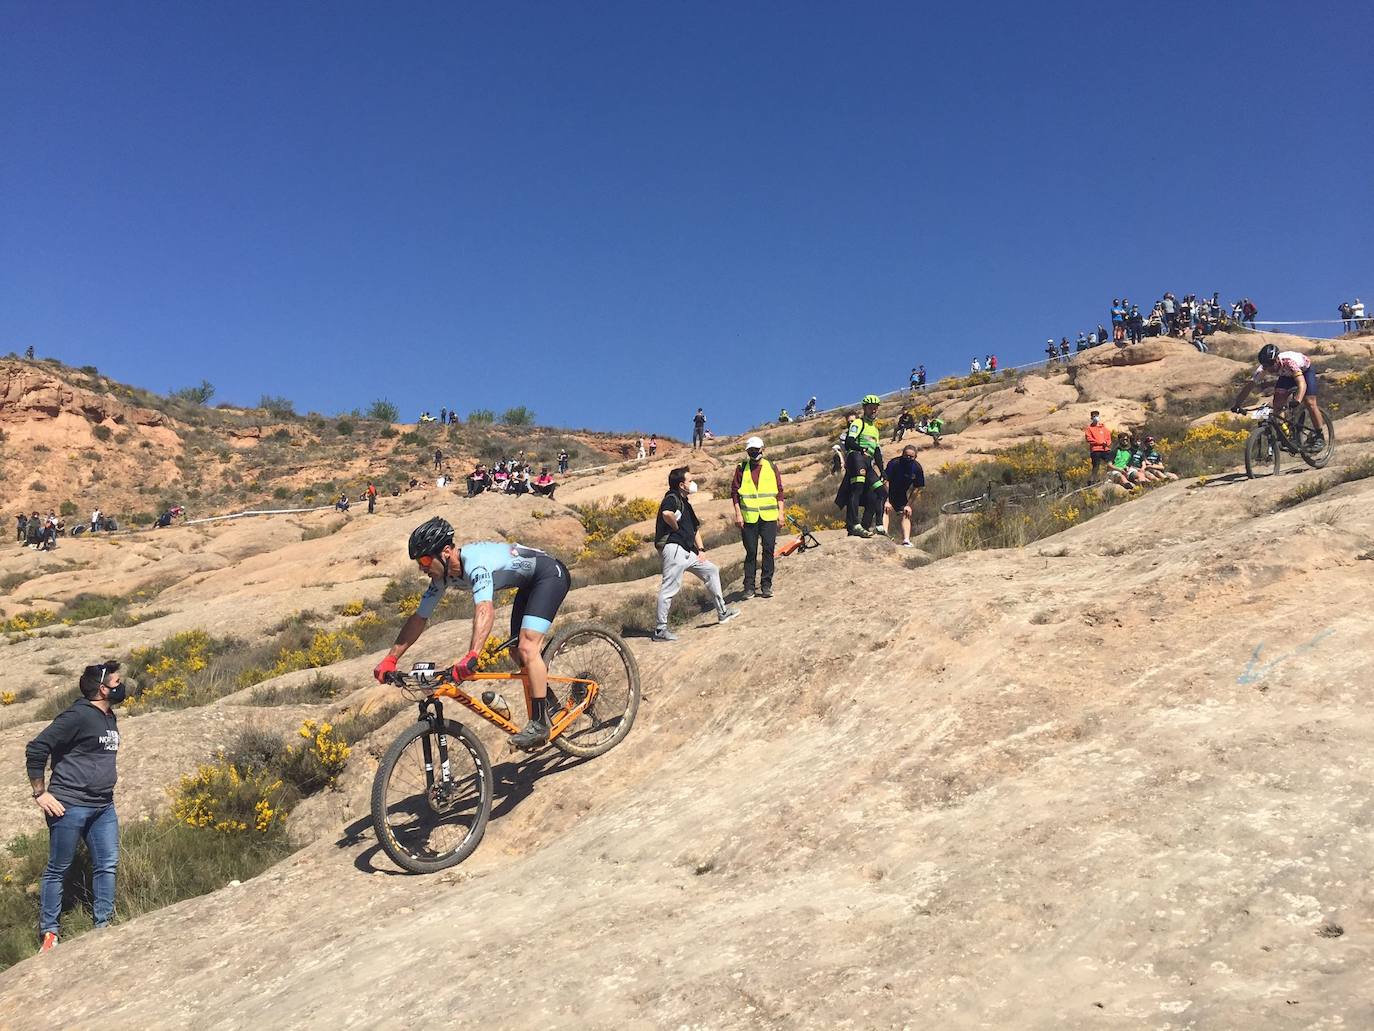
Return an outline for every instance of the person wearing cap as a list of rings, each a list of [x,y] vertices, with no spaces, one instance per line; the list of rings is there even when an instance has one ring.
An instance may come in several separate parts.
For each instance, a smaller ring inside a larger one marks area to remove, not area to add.
[[[764,442],[759,436],[752,436],[746,443],[746,459],[738,464],[733,479],[731,494],[735,524],[740,530],[745,554],[743,578],[743,595],[745,599],[754,598],[760,543],[763,553],[758,593],[762,598],[771,598],[777,534],[785,507],[785,497],[780,474],[772,463],[763,456]]]
[[[65,879],[80,841],[85,841],[91,857],[94,925],[101,929],[113,920],[119,844],[119,826],[113,800],[120,735],[112,708],[126,699],[126,689],[118,662],[110,662],[86,666],[77,682],[81,696],[26,745],[25,760],[34,802],[44,814],[49,832],[49,859],[40,882],[40,951],[48,951],[57,945]],[[50,764],[51,776],[44,782]]]
[[[1112,458],[1112,439],[1110,430],[1102,423],[1099,411],[1093,410],[1090,414],[1090,424],[1084,428],[1084,437],[1089,447],[1091,467],[1090,474],[1090,482],[1096,482],[1099,477],[1099,467],[1110,465]]]

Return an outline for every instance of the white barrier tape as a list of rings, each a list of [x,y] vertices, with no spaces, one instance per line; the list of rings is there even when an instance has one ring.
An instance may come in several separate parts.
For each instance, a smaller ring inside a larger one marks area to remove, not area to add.
[[[1361,319],[1352,317],[1351,319],[1304,320],[1298,321],[1277,321],[1255,320],[1254,325],[1280,326],[1285,325],[1307,325],[1340,324],[1349,322],[1374,321],[1368,317]]]
[[[253,510],[225,515],[206,517],[193,520],[184,520],[181,525],[191,525],[242,518],[249,516],[283,514],[295,514],[322,511],[333,509],[335,505],[326,505],[307,508],[298,508],[274,510]]]

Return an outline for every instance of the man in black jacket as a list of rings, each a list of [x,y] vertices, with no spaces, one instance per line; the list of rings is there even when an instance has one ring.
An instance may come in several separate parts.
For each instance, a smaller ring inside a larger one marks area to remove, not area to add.
[[[126,689],[116,661],[87,666],[78,681],[82,696],[25,747],[26,766],[35,802],[45,815],[50,835],[50,857],[41,880],[40,903],[41,951],[48,951],[57,944],[64,882],[80,840],[86,840],[93,868],[93,915],[96,928],[107,926],[114,916],[115,876],[118,858],[118,822],[113,802],[119,734],[112,707],[125,699]],[[50,762],[52,774],[45,787],[45,774]]]
[[[717,566],[701,557],[704,546],[697,518],[688,498],[697,488],[695,481],[688,481],[688,466],[682,466],[669,471],[669,491],[665,495],[656,520],[655,544],[662,557],[662,579],[657,600],[656,625],[651,640],[659,643],[676,641],[679,637],[668,629],[668,619],[672,600],[680,590],[683,574],[690,572],[706,584],[713,597],[719,622],[724,623],[738,615],[738,610],[726,607]]]

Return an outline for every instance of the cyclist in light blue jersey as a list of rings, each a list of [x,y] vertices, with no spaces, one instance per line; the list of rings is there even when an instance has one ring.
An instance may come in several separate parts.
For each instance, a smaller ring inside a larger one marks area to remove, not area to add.
[[[391,649],[373,671],[380,683],[396,668],[399,659],[420,636],[451,583],[471,590],[474,606],[469,652],[450,670],[457,681],[476,673],[479,654],[494,624],[494,595],[497,590],[516,588],[511,617],[511,635],[518,637],[517,652],[530,687],[531,709],[528,724],[510,740],[513,746],[531,751],[547,743],[550,729],[547,710],[547,667],[541,654],[544,639],[570,587],[570,575],[563,562],[536,549],[499,542],[477,542],[455,547],[453,527],[438,516],[416,527],[409,540],[409,555],[432,580],[416,611],[402,626]]]

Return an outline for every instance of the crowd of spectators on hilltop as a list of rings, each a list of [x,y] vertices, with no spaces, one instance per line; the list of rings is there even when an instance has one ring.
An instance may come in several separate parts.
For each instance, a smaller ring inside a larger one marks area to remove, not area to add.
[[[522,451],[519,459],[499,460],[489,468],[480,461],[467,477],[467,496],[471,498],[487,492],[514,495],[532,494],[552,499],[558,485],[547,465],[541,467],[538,476],[534,474],[532,465],[525,460]],[[567,470],[567,451],[560,451],[558,466],[562,473]]]

